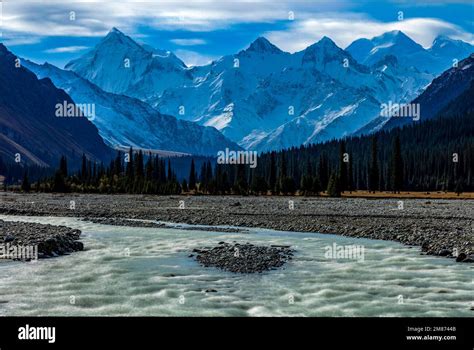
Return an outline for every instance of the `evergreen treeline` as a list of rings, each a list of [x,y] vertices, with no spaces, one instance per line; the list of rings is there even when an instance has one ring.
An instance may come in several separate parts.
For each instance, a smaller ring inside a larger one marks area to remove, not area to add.
[[[270,152],[259,155],[256,169],[252,169],[247,165],[216,164],[215,160],[199,159],[201,166],[197,166],[194,158],[179,161],[189,161],[189,174],[181,174],[182,182],[178,181],[170,161],[131,150],[125,154],[119,152],[108,166],[91,162],[84,156],[79,170],[69,174],[66,157],[61,158],[58,169],[54,174],[33,183],[28,174],[35,170],[40,173],[45,170],[29,168],[17,177],[22,179],[22,188],[25,192],[30,190],[60,192],[136,193],[175,194],[186,192],[213,194],[293,194],[298,192],[304,195],[318,195],[325,190],[329,196],[338,196],[344,191],[362,190],[377,191],[450,191],[461,192],[474,190],[473,170],[474,166],[474,112],[459,116],[443,117],[389,131],[382,131],[373,135],[347,138],[313,145],[297,147],[277,152]],[[0,170],[6,171],[6,165],[0,161]]]
[[[306,195],[316,195],[325,190],[331,196],[339,196],[341,192],[356,190],[383,191],[453,191],[458,192],[474,190],[474,114],[470,113],[460,116],[450,116],[406,126],[402,129],[379,132],[371,136],[354,137],[314,145],[297,147],[282,151],[265,153],[258,157],[258,165],[254,170],[244,165],[217,165],[212,173],[209,163],[201,168],[200,179],[204,185],[200,190],[206,193],[215,194],[235,193],[240,194],[263,194],[269,191],[273,194],[292,194],[298,191]]]
[[[108,166],[93,162],[83,155],[80,170],[69,174],[67,160],[64,156],[60,158],[59,167],[53,176],[39,180],[31,185],[26,172],[24,176],[21,188],[24,191],[34,190],[44,192],[77,192],[100,193],[125,193],[148,194],[177,194],[181,193],[181,187],[171,167],[170,160],[166,161],[158,156],[145,155],[140,151],[135,153],[131,147],[129,153],[118,152],[116,157],[112,160]]]

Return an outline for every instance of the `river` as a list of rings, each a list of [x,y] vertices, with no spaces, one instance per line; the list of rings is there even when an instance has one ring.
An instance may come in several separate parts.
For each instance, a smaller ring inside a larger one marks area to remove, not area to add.
[[[474,311],[470,310],[473,299],[473,265],[456,263],[451,259],[421,255],[418,247],[407,247],[395,242],[380,241],[310,233],[282,232],[250,228],[248,233],[228,233],[174,229],[122,227],[88,223],[75,218],[45,217],[20,217],[0,215],[0,219],[64,225],[82,230],[81,240],[85,246],[85,251],[61,257],[30,262],[0,261],[0,315],[107,316],[145,315],[162,316],[409,316],[421,317],[474,316]],[[216,245],[219,241],[263,244],[291,245],[296,251],[293,259],[282,268],[259,274],[235,274],[201,266],[190,255],[193,248]],[[335,245],[339,246],[358,245],[364,248],[363,259],[327,258],[327,248]]]

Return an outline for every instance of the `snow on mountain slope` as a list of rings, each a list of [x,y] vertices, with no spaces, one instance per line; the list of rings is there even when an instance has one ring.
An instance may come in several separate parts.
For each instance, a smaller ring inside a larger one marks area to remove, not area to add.
[[[441,60],[435,56],[444,52],[443,47],[451,43],[438,42],[430,53],[401,32],[390,32],[371,40],[361,39],[350,46],[351,50],[343,50],[327,37],[299,52],[292,54],[282,51],[261,36],[247,48],[234,55],[229,55],[204,66],[187,68],[171,54],[131,42],[130,38],[114,29],[92,52],[66,65],[83,77],[111,90],[140,99],[163,113],[173,115],[180,119],[215,128],[228,138],[245,148],[254,149],[258,151],[292,146],[350,135],[361,130],[379,130],[388,119],[380,117],[381,104],[390,102],[401,103],[412,101],[434,78],[433,70],[426,72],[413,63],[430,56],[429,65]],[[139,66],[147,66],[149,61],[148,55],[153,51],[166,56],[173,62],[172,69],[162,71],[155,82],[156,71],[134,67],[142,73],[130,77],[117,68],[111,71],[106,66],[108,55],[130,56],[130,46],[136,55],[144,54],[131,61],[140,62]],[[463,51],[466,47],[455,42]]]
[[[461,40],[455,40],[443,35],[440,35],[435,38],[432,45],[428,50],[432,54],[437,57],[444,57],[446,56],[456,58],[460,61],[462,59],[470,55],[474,50],[474,46]]]
[[[107,92],[135,97],[145,100],[158,98],[164,90],[170,87],[191,82],[192,78],[186,65],[171,52],[155,49],[147,45],[140,45],[114,27],[96,46],[95,48],[79,58],[67,63],[65,69],[74,71],[80,76],[92,82]]]
[[[111,147],[122,146],[165,150],[204,155],[216,155],[218,151],[227,148],[238,149],[239,147],[227,139],[214,128],[203,127],[194,123],[178,120],[171,116],[162,114],[139,100],[121,95],[108,93],[73,72],[60,69],[50,64],[40,65],[27,61],[23,64],[32,71],[40,78],[47,77],[51,79],[55,85],[66,91],[76,103],[95,103],[95,119],[91,119],[99,130],[100,134]]]
[[[252,104],[247,103],[246,99],[257,87],[264,78],[282,69],[292,60],[292,56],[288,53],[282,51],[263,38],[259,38],[246,49],[235,55],[226,56],[203,67],[197,67],[192,70],[194,77],[194,85],[180,86],[165,91],[159,101],[155,106],[164,113],[173,114],[182,119],[193,121],[203,125],[216,127],[226,136],[232,140],[238,142],[254,130],[260,130],[263,126],[257,112]],[[180,106],[185,106],[185,113],[181,115],[176,114]]]
[[[452,64],[454,59],[461,60],[470,55],[474,50],[474,46],[462,41],[451,39],[445,36],[439,36],[434,40],[431,48],[425,49],[411,39],[401,31],[391,31],[370,39],[359,39],[350,44],[346,49],[358,62],[368,65],[372,65],[389,55],[395,56],[401,65],[408,67],[415,67],[420,71],[427,72],[436,75],[449,68]]]
[[[288,112],[280,107],[275,108],[275,113],[267,114],[264,118],[270,123],[281,124],[268,132],[265,136],[246,140],[246,144],[240,143],[244,147],[261,151],[284,148],[322,141],[349,135],[356,130],[371,121],[380,110],[380,102],[366,91],[347,86],[315,69],[310,70],[300,67],[286,70],[270,78],[265,89],[260,89],[252,96],[255,101],[261,101],[265,104],[265,98],[281,101],[280,106],[287,106],[291,104],[295,111],[294,117],[288,117]],[[286,120],[282,118],[273,121],[272,115],[285,116]]]
[[[233,56],[226,56],[207,66],[193,68],[194,85],[165,90],[156,107],[161,111],[174,114],[180,106],[185,106],[186,113],[177,117],[218,128],[225,135],[245,148],[260,150],[295,146],[317,140],[335,138],[347,135],[370,122],[379,115],[381,103],[389,99],[404,101],[414,98],[420,87],[428,84],[431,78],[415,70],[409,72],[393,64],[384,71],[359,64],[346,52],[340,48],[330,39],[326,37],[304,50],[293,54],[283,52],[263,38],[259,38],[246,49]]]

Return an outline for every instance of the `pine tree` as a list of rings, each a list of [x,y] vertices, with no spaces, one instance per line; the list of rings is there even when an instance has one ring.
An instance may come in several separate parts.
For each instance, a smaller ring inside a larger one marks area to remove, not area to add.
[[[91,182],[92,176],[92,161],[89,159],[87,162],[87,183],[89,184]]]
[[[25,171],[23,177],[22,183],[21,185],[21,189],[22,191],[27,193],[30,192],[31,188],[31,187],[28,176],[27,171]]]
[[[66,177],[68,176],[68,171],[67,160],[65,156],[62,156],[60,159],[59,169],[65,178]]]
[[[328,182],[328,166],[326,157],[322,154],[321,154],[319,158],[318,168],[318,172],[319,180],[321,184],[322,188],[327,188]]]
[[[456,184],[454,192],[459,196],[463,191],[462,179],[459,179]]]
[[[207,190],[207,176],[206,178],[207,172],[207,162],[203,162],[200,173],[200,181],[199,188],[200,192],[205,193]]]
[[[339,159],[339,173],[338,177],[340,182],[340,188],[343,193],[347,188],[347,164],[345,161],[346,150],[345,147],[345,143],[342,139],[340,142]]]
[[[322,189],[321,184],[318,178],[315,175],[312,180],[312,185],[311,192],[316,195],[319,196]]]
[[[354,188],[353,179],[353,171],[352,160],[353,159],[349,158],[348,176],[347,186],[347,190],[351,192],[352,192],[353,188]]]
[[[145,176],[147,181],[152,181],[153,177],[153,165],[152,156],[153,155],[149,154],[145,167]]]
[[[340,197],[341,195],[340,186],[338,176],[334,173],[332,173],[329,179],[328,184],[327,192],[328,196],[333,197]]]
[[[191,162],[189,178],[189,190],[195,190],[196,188],[196,175],[194,159],[192,158]]]
[[[255,175],[257,176],[253,176],[251,188],[252,192],[256,194],[261,194],[265,195],[266,194],[268,190],[268,186],[263,176]]]
[[[174,178],[171,167],[171,161],[169,157],[168,159],[168,164],[167,177],[167,181],[173,181],[174,179]]]
[[[368,183],[369,181],[369,191],[371,191],[375,193],[375,191],[379,190],[379,179],[380,177],[378,163],[378,157],[377,138],[375,135],[372,139],[371,154],[371,160],[369,166]]]
[[[238,164],[237,167],[237,172],[236,181],[234,187],[236,194],[245,195],[247,195],[249,187],[248,184],[246,177],[245,165],[243,164]]]
[[[123,171],[122,162],[122,154],[119,150],[115,159],[114,164],[113,174],[120,176],[121,175]]]
[[[281,152],[280,172],[279,176],[281,182],[287,175],[287,167],[285,155],[285,152]]]
[[[135,170],[135,177],[138,179],[143,179],[144,175],[144,160],[142,150],[138,150],[140,151],[135,155],[135,160],[134,164]]]
[[[128,178],[128,183],[130,184],[132,181],[133,180],[135,171],[134,170],[134,164],[133,149],[134,148],[130,147],[129,152],[127,159],[128,161],[126,165],[126,175]]]
[[[208,184],[212,181],[213,177],[212,166],[210,162],[210,161],[207,162],[206,171],[206,183]]]
[[[67,192],[67,188],[66,186],[64,177],[61,171],[59,170],[57,170],[55,174],[52,190],[54,192],[63,193]]]
[[[292,177],[287,176],[283,178],[283,179],[281,182],[281,192],[285,195],[289,194],[292,195],[295,193],[296,189],[295,183]]]
[[[275,191],[276,179],[276,173],[277,175],[276,169],[275,152],[271,152],[270,157],[270,165],[269,184],[270,190],[273,195]]]
[[[311,194],[313,189],[313,181],[312,177],[308,174],[309,175],[303,175],[301,182],[300,189],[303,195],[307,196]]]
[[[188,185],[185,178],[184,180],[183,178],[181,186],[183,192],[188,192]]]
[[[400,193],[403,188],[403,162],[401,154],[401,150],[400,139],[397,134],[393,142],[392,152],[391,169],[392,172],[391,177],[391,186],[392,190],[396,193]]]
[[[83,182],[85,182],[87,178],[87,160],[85,155],[83,152],[82,159],[81,174],[81,178]]]

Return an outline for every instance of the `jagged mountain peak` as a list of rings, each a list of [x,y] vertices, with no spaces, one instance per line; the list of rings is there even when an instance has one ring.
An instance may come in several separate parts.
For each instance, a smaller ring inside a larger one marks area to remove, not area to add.
[[[424,49],[421,45],[417,43],[403,32],[399,30],[392,30],[394,31],[386,32],[379,36],[374,37],[371,41],[373,42],[375,51],[379,47],[385,48],[391,46],[399,50],[401,49],[410,51],[424,51]]]
[[[324,50],[326,52],[332,51],[333,52],[343,52],[343,51],[333,40],[326,36],[323,36],[320,40],[313,44],[307,47],[304,51]]]
[[[109,145],[114,148],[118,146],[131,146],[138,148],[155,149],[203,155],[214,155],[223,147],[228,147],[234,149],[240,149],[237,145],[227,139],[214,128],[201,126],[191,122],[179,120],[172,116],[159,113],[146,103],[134,98],[105,92],[97,86],[73,72],[61,69],[51,65],[38,65],[25,59],[25,66],[36,74],[39,78],[51,80],[57,86],[67,91],[76,103],[92,100],[95,106],[96,116],[93,121],[99,130],[100,134]]]
[[[381,42],[393,41],[395,43],[413,43],[419,45],[412,39],[402,31],[400,30],[391,30],[393,31],[386,32],[378,36],[374,37],[370,40],[376,43]]]
[[[433,41],[432,45],[428,50],[436,54],[437,54],[443,51],[443,50],[447,51],[448,50],[452,52],[457,55],[462,52],[474,51],[474,46],[468,43],[458,39],[454,39],[449,37],[445,35],[438,35]]]
[[[399,58],[399,48],[409,47],[411,40],[403,32],[393,31],[375,38],[389,44],[380,46],[378,53],[367,62],[358,61],[351,52],[344,50],[327,36],[303,50],[292,54],[281,50],[264,37],[258,37],[245,49],[236,54],[225,56],[207,65],[190,69],[174,69],[172,65],[164,65],[152,60],[152,64],[137,66],[137,56],[131,60],[135,66],[130,70],[121,69],[123,55],[112,70],[111,61],[117,56],[112,49],[109,55],[100,59],[93,57],[93,61],[101,65],[85,63],[79,75],[92,81],[105,90],[137,98],[151,105],[162,113],[173,115],[181,119],[216,128],[224,135],[244,147],[254,147],[259,150],[275,146],[293,146],[309,140],[338,137],[359,129],[379,115],[381,100],[405,101],[414,98],[421,87],[425,87],[432,78],[418,70],[405,68],[406,62]],[[290,127],[279,129],[282,125],[301,125],[300,117],[307,121],[305,128],[298,136],[294,135],[295,129]],[[362,52],[368,55],[375,45],[373,41],[364,39],[366,46]],[[185,106],[185,113],[178,114],[178,106]],[[288,106],[294,106],[294,116],[288,112]],[[147,53],[154,51],[144,45]],[[278,138],[278,142],[272,142],[269,138]],[[147,56],[143,63],[151,62]],[[414,50],[402,50],[404,54]],[[374,68],[375,63],[383,65]],[[275,131],[284,130],[284,134]]]
[[[383,39],[396,38],[401,40],[404,39],[409,39],[411,40],[403,31],[399,30],[393,30],[384,33],[378,36],[374,37],[374,39],[377,38]]]
[[[95,84],[105,91],[117,94],[123,94],[133,97],[141,97],[145,95],[151,99],[156,99],[162,94],[164,90],[178,83],[188,82],[191,78],[183,61],[170,52],[165,50],[156,49],[148,45],[138,43],[116,28],[112,28],[108,34],[90,51],[78,58],[69,62],[65,68],[74,72]]]
[[[111,27],[113,28],[108,32],[111,33],[116,33],[124,35],[118,28],[114,27]]]
[[[100,41],[96,47],[96,49],[99,49],[102,44],[106,43],[110,43],[114,45],[122,45],[136,49],[140,48],[143,49],[141,45],[140,45],[130,37],[125,34],[115,27],[113,27],[104,38]]]
[[[245,51],[246,52],[270,53],[279,53],[283,52],[283,51],[273,44],[267,39],[264,37],[258,37],[257,39],[253,41],[250,45]]]
[[[436,75],[440,74],[452,64],[453,59],[461,60],[466,57],[472,52],[474,47],[468,43],[450,38],[444,35],[438,36],[434,41],[431,49],[426,49],[400,30],[397,30],[384,33],[371,39],[359,39],[350,44],[346,49],[358,62],[370,66],[375,64],[387,55],[392,55],[396,57],[400,65],[406,67],[414,67],[421,72]]]
[[[317,42],[309,46],[305,49],[296,54],[302,56],[301,61],[303,65],[309,64],[319,66],[324,65],[332,61],[337,61],[340,65],[344,59],[348,59],[351,63],[353,60],[349,53],[340,48],[335,42],[326,36],[325,36]]]
[[[331,47],[337,47],[337,46],[334,41],[330,38],[326,36],[323,36],[317,43],[317,44]]]

